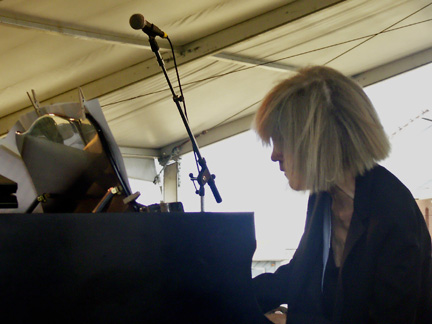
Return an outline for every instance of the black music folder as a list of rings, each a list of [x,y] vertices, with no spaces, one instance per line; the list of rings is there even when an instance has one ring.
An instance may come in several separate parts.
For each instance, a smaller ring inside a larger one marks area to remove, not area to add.
[[[9,214],[0,216],[0,312],[3,323],[26,323],[39,320],[45,323],[135,323],[269,323],[260,311],[253,294],[251,283],[251,261],[256,246],[253,213],[105,213],[101,214]]]
[[[17,208],[18,206],[17,198],[15,194],[16,194],[17,188],[17,183],[1,175],[0,176],[0,209],[2,209]]]

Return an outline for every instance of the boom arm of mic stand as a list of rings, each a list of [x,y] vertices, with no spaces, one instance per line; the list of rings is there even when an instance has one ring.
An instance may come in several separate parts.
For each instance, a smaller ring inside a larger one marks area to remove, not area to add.
[[[162,58],[159,52],[159,47],[154,37],[149,37],[149,41],[152,49],[164,74],[173,96],[173,100],[175,103],[179,112],[189,137],[192,145],[193,150],[196,155],[198,162],[201,167],[198,178],[198,182],[202,187],[207,183],[209,185],[217,203],[221,203],[222,199],[215,184],[214,177],[210,172],[207,166],[205,159],[201,156],[198,145],[196,141],[195,137],[191,131],[188,121],[180,105],[181,98],[176,95],[170,81]]]

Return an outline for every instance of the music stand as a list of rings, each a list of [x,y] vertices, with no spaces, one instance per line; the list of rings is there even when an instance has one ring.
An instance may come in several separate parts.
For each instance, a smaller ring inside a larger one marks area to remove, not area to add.
[[[40,116],[27,131],[16,135],[18,148],[34,184],[38,195],[37,201],[42,203],[44,212],[54,213],[65,212],[93,212],[106,197],[107,192],[115,189],[118,194],[110,196],[109,204],[103,205],[106,210],[95,210],[98,212],[107,210],[119,212],[133,210],[132,204],[127,206],[122,200],[130,195],[129,189],[117,171],[116,166],[106,151],[107,147],[101,136],[101,130],[85,117],[79,120],[53,114]]]

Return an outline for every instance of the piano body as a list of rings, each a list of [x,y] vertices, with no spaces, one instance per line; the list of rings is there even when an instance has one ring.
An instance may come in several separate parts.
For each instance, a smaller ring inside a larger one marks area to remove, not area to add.
[[[251,275],[251,260],[256,247],[253,213],[131,213],[69,214],[3,214],[0,218],[0,306],[3,323],[26,323],[39,320],[45,323],[256,323],[269,323],[259,309],[252,290]]]

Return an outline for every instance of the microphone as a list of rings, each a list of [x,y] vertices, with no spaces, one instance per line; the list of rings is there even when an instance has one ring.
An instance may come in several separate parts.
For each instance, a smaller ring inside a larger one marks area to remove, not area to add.
[[[144,16],[140,14],[135,14],[130,17],[130,18],[129,22],[131,27],[136,30],[140,30],[140,29],[150,37],[153,37],[158,36],[162,38],[168,38],[168,35],[160,29],[155,25],[145,20]]]

